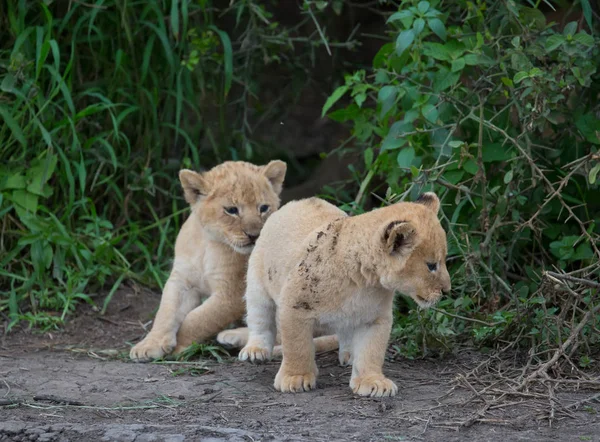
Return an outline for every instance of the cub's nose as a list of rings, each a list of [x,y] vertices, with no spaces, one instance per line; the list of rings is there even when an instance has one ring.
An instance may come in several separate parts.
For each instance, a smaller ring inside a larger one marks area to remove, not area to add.
[[[251,243],[254,244],[258,238],[259,235],[254,235],[246,233],[246,235]]]

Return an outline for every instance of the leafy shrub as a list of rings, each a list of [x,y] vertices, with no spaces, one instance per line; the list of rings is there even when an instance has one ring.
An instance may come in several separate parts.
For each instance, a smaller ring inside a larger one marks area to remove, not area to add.
[[[583,313],[598,306],[598,287],[589,282],[599,278],[600,193],[598,183],[600,132],[598,74],[600,59],[599,39],[574,21],[561,29],[546,22],[545,16],[537,8],[513,2],[423,1],[404,1],[388,19],[389,33],[394,40],[383,45],[373,61],[373,71],[358,70],[345,76],[345,82],[331,94],[322,111],[335,121],[352,123],[352,134],[364,150],[364,175],[355,201],[346,207],[360,212],[369,192],[388,202],[415,197],[423,191],[434,190],[443,198],[443,220],[449,235],[449,268],[453,281],[454,296],[429,313],[412,310],[408,318],[399,318],[395,332],[411,355],[427,346],[424,339],[437,341],[447,348],[457,334],[482,344],[521,335],[521,342],[555,344],[565,338]],[[574,291],[568,287],[552,288],[545,272],[555,268],[588,281]],[[591,332],[600,320],[597,315],[587,330],[592,343],[599,341]],[[415,306],[407,300],[402,312]]]

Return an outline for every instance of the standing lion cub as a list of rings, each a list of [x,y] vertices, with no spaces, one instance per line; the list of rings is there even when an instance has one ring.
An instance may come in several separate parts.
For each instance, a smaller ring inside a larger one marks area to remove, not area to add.
[[[283,360],[274,382],[275,389],[284,392],[306,391],[315,388],[317,371],[313,338],[314,326],[328,328],[338,335],[340,362],[353,364],[350,386],[354,392],[362,396],[394,396],[397,392],[397,386],[383,375],[382,368],[392,324],[393,295],[396,290],[410,296],[422,307],[432,306],[451,285],[445,262],[447,252],[446,235],[437,218],[440,202],[434,193],[425,193],[414,203],[400,203],[352,217],[325,201],[315,198],[288,203],[270,218],[265,225],[249,262],[246,297],[249,333],[248,342],[239,355],[240,360],[262,361],[271,357],[278,325],[281,336]]]
[[[272,161],[263,167],[240,161],[223,163],[207,172],[199,174],[189,170],[181,170],[179,174],[186,201],[191,205],[191,213],[179,232],[176,242],[173,269],[165,285],[159,308],[152,329],[145,339],[133,347],[130,353],[131,359],[142,362],[162,357],[172,352],[178,353],[195,341],[201,342],[215,335],[229,324],[242,318],[245,311],[243,299],[248,258],[266,220],[280,205],[280,196],[287,166],[283,161]],[[210,297],[202,304],[201,299],[206,296]]]

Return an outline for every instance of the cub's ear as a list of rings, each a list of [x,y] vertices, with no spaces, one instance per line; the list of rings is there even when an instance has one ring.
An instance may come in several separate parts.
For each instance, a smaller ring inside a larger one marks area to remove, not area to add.
[[[436,214],[438,213],[440,206],[440,201],[438,197],[435,193],[431,192],[426,192],[418,197],[415,202],[426,206]]]
[[[200,174],[187,169],[184,169],[179,171],[179,178],[184,191],[185,199],[190,205],[196,203],[201,196],[205,196],[208,192],[208,186],[205,178]]]
[[[262,167],[262,172],[271,183],[275,192],[279,195],[281,193],[282,189],[283,182],[285,178],[287,168],[287,164],[284,162],[279,160],[275,160],[270,162],[266,165]]]
[[[393,221],[386,226],[382,238],[385,249],[391,254],[396,255],[396,254],[404,256],[409,255],[414,249],[417,246],[418,240],[416,229],[412,223],[404,221]]]

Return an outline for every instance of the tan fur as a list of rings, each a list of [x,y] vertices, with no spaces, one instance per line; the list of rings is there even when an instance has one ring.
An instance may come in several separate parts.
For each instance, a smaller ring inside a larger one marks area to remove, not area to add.
[[[152,329],[145,339],[132,348],[130,354],[131,360],[144,361],[162,357],[172,352],[178,353],[194,342],[202,342],[214,336],[229,324],[242,318],[245,310],[243,299],[248,258],[265,221],[280,205],[279,197],[286,171],[286,164],[281,161],[273,161],[264,167],[244,162],[226,162],[204,173],[182,170],[179,175],[186,199],[191,206],[191,214],[182,227],[176,241],[174,265],[169,278],[165,285],[159,308]],[[237,207],[239,214],[227,214],[225,208]],[[261,214],[262,205],[269,206],[268,210]],[[207,300],[201,304],[202,298],[208,296]]]
[[[335,333],[339,340],[341,363],[351,363],[353,367],[350,385],[354,392],[363,396],[394,396],[397,391],[397,386],[383,375],[382,368],[392,324],[393,293],[397,290],[411,297],[422,307],[431,306],[439,300],[443,291],[450,291],[450,280],[445,263],[447,251],[446,235],[437,218],[440,202],[435,194],[426,193],[415,203],[399,203],[354,217],[348,217],[336,207],[320,199],[314,198],[289,203],[272,216],[265,225],[249,262],[246,296],[249,333],[248,342],[239,355],[241,360],[260,361],[271,358],[277,329],[281,334],[283,360],[274,382],[276,389],[283,392],[307,391],[315,387],[317,374],[313,337],[315,326]],[[428,263],[437,265],[433,271],[428,268]]]

